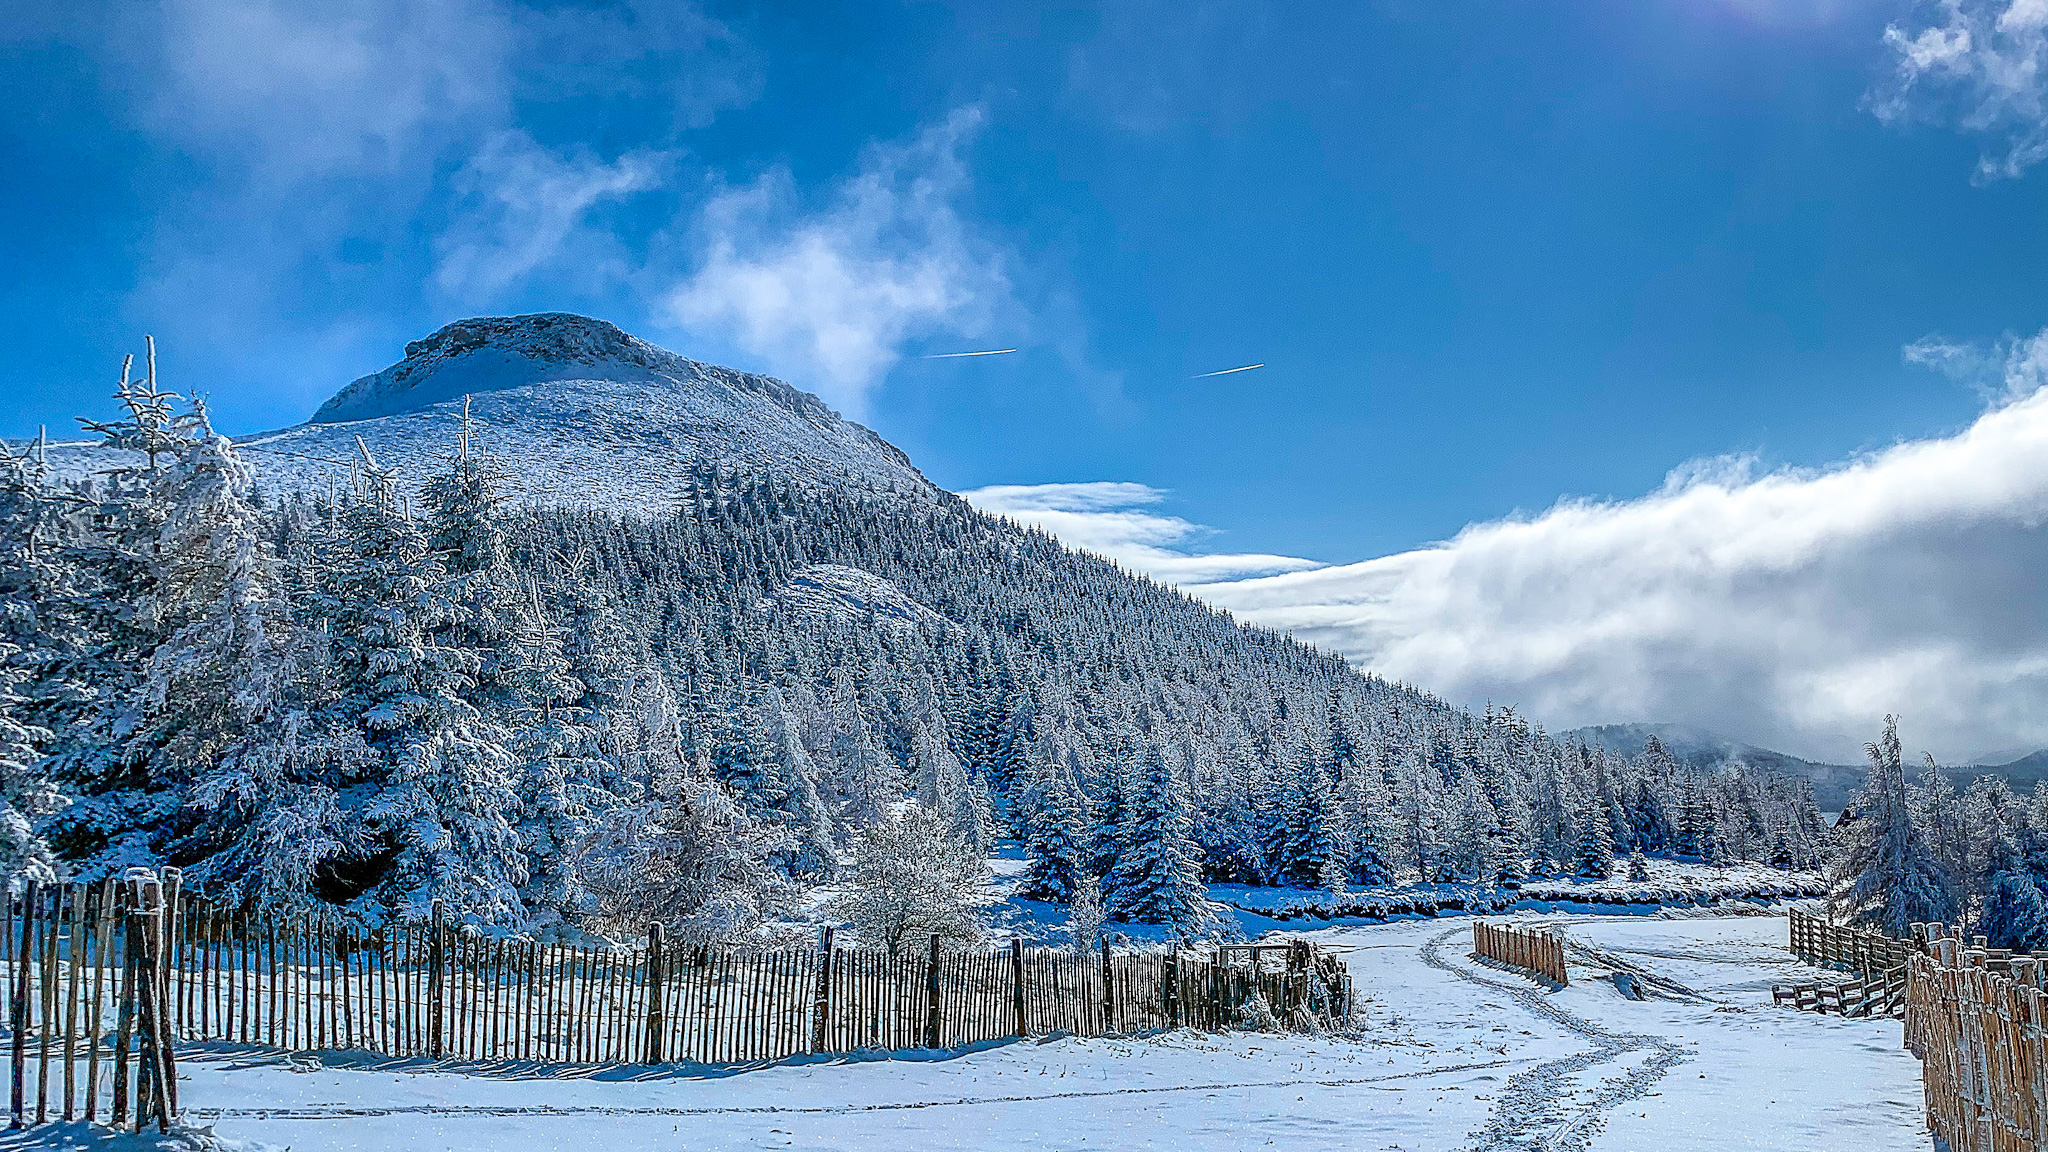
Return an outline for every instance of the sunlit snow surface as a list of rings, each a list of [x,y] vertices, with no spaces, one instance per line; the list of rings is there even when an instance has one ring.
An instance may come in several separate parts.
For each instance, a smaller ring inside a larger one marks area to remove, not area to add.
[[[657,514],[674,508],[689,461],[715,461],[736,472],[770,472],[790,482],[927,498],[937,491],[900,451],[860,424],[844,420],[815,397],[773,379],[691,361],[586,317],[546,314],[459,322],[409,346],[407,359],[343,388],[308,424],[237,439],[264,489],[320,491],[347,484],[359,437],[382,467],[394,468],[408,488],[442,466],[457,445],[465,394],[470,397],[473,444],[507,472],[515,500]],[[115,465],[120,455],[78,443],[53,446],[49,454],[60,475],[81,476]]]
[[[1469,920],[1453,918],[1323,930],[1313,938],[1345,947],[1360,990],[1369,998],[1363,1040],[1185,1032],[1148,1039],[1022,1041],[951,1056],[798,1062],[738,1071],[580,1072],[533,1066],[480,1068],[191,1050],[182,1057],[187,1110],[222,1133],[312,1152],[331,1149],[878,1149],[1316,1149],[1869,1149],[1929,1148],[1919,1123],[1917,1064],[1900,1046],[1900,1025],[1799,1014],[1769,1005],[1770,981],[1812,975],[1785,952],[1785,919],[1775,916],[1565,918],[1569,935],[1700,992],[1701,1002],[1625,1000],[1596,968],[1575,967],[1572,988],[1555,993],[1468,960]]]

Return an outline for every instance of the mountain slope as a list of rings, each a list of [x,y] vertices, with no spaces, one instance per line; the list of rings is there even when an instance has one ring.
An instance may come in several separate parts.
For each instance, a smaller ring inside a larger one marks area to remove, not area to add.
[[[777,475],[796,482],[929,499],[939,491],[899,451],[870,430],[840,417],[820,401],[777,380],[693,361],[639,339],[602,320],[560,313],[461,320],[407,346],[404,360],[342,388],[303,425],[236,439],[266,489],[322,492],[348,483],[359,437],[382,466],[414,479],[437,468],[456,445],[467,395],[474,445],[507,469],[515,501],[657,514],[670,510],[682,495],[681,480],[691,461],[716,461],[730,470]],[[61,475],[82,476],[109,466],[115,455],[92,445],[52,445],[49,458]]]

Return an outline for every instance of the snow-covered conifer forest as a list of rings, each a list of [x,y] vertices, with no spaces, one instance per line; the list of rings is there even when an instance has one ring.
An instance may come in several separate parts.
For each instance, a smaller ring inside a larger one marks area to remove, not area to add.
[[[1030,896],[1198,936],[1212,925],[1205,880],[1337,889],[1406,880],[1481,883],[1626,871],[1632,854],[1812,868],[1825,834],[1808,787],[1763,774],[1693,770],[1652,745],[1635,759],[1556,739],[1509,707],[1474,713],[1370,674],[937,491],[844,483],[830,471],[715,459],[639,457],[674,497],[663,510],[533,498],[529,454],[494,437],[461,397],[423,397],[445,435],[433,456],[413,439],[400,467],[379,450],[378,422],[302,426],[354,447],[307,482],[306,451],[273,481],[265,448],[240,448],[150,374],[126,377],[112,411],[93,414],[91,451],[13,447],[0,480],[0,848],[9,871],[97,878],[133,864],[175,863],[206,892],[270,906],[330,904],[366,921],[420,919],[437,899],[466,922],[542,934],[635,933],[655,919],[687,941],[743,940],[792,915],[821,884],[839,894],[826,908],[889,945],[891,931],[973,933],[974,915],[958,901],[1000,839],[1026,850]],[[872,897],[919,860],[932,864],[910,908]]]

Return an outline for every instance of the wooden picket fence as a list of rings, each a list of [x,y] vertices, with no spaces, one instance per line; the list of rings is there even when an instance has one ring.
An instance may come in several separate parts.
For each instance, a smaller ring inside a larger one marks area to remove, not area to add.
[[[1952,1152],[2048,1152],[2048,991],[2043,991],[2048,958],[1990,948],[1982,935],[1965,942],[1955,926],[1915,923],[1904,940],[1795,911],[1791,913],[1790,948],[1805,963],[1859,973],[1859,980],[1839,985],[1806,984],[1773,990],[1775,1000],[1811,1010],[1903,1017],[1904,1043],[1922,1063],[1924,1123]]]
[[[2044,958],[1985,948],[1983,936],[1967,945],[1944,925],[1914,926],[1924,952],[1910,959],[1905,1024],[1905,1043],[1922,1062],[1926,1124],[1954,1152],[2033,1152],[2048,1148],[2048,992],[2044,992]]]
[[[1822,981],[1773,986],[1773,1003],[1799,1010],[1850,1017],[1902,1017],[1906,1009],[1909,960],[1923,951],[1920,943],[1829,920],[1794,909],[1789,911],[1789,946],[1794,955],[1809,965],[1856,973],[1859,978],[1848,981]]]
[[[116,1127],[132,1121],[138,1131],[152,1120],[165,1131],[178,1112],[173,1018],[168,908],[176,905],[175,879],[168,885],[147,871],[132,870],[122,882],[52,886],[30,883],[7,901],[8,915],[0,939],[9,997],[11,1129],[48,1121],[54,1109],[62,1120],[100,1120],[102,1083],[109,1098],[104,1117]],[[35,1088],[33,1111],[28,1106],[26,1085],[33,1067]]]
[[[17,1121],[39,1123],[56,1114],[97,1119],[103,1064],[112,1094],[110,1120],[130,1119],[128,1077],[156,1073],[128,1051],[158,1053],[173,1084],[171,1040],[228,1042],[288,1050],[352,1049],[389,1056],[592,1064],[771,1061],[801,1054],[963,1045],[1053,1032],[1096,1037],[1186,1026],[1214,1030],[1254,1021],[1301,1029],[1333,1025],[1352,1011],[1352,982],[1339,959],[1307,942],[1141,951],[1109,946],[1085,953],[1042,947],[947,949],[936,936],[898,954],[836,946],[828,928],[821,947],[774,950],[674,946],[656,929],[634,947],[580,946],[489,936],[435,917],[431,922],[365,930],[332,916],[249,913],[184,893],[171,869],[163,882],[31,890],[10,901],[2,959],[15,997],[12,1024]],[[135,1099],[175,1117],[175,1092],[152,1094],[144,1083]],[[129,943],[114,923],[147,919],[149,947]],[[152,965],[139,982],[155,995],[129,993],[128,966]],[[20,1095],[25,1079],[36,1083],[33,1116],[25,1118]]]
[[[1792,908],[1789,912],[1789,948],[1803,962],[1815,966],[1869,975],[1904,967],[1921,949],[1915,942],[1891,937],[1875,931],[1839,923]]]
[[[1552,927],[1525,929],[1473,920],[1473,949],[1475,954],[1548,980],[1561,987],[1569,984],[1563,938],[1560,931]]]

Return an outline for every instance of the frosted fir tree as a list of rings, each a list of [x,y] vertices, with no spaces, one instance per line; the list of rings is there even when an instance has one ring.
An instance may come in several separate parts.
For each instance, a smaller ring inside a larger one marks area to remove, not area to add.
[[[1870,762],[1867,784],[1858,797],[1856,818],[1847,822],[1832,872],[1831,911],[1896,936],[1905,936],[1913,922],[1950,922],[1956,909],[1948,875],[1930,858],[1909,806],[1895,717],[1887,716],[1881,739],[1865,746]]]
[[[15,719],[25,701],[13,691],[19,675],[9,665],[19,650],[0,637],[0,886],[22,879],[49,882],[57,875],[50,850],[39,831],[40,822],[63,804],[61,794],[42,771],[40,744],[49,734]]]
[[[566,630],[548,623],[537,586],[528,585],[529,609],[520,615],[515,642],[519,657],[505,679],[512,699],[510,752],[524,765],[518,776],[519,831],[529,879],[522,893],[523,904],[544,923],[571,920],[587,903],[572,860],[573,849],[589,832],[595,811],[609,799],[603,787],[607,773],[583,683],[572,674],[563,643]]]
[[[1614,856],[1613,846],[1608,839],[1604,814],[1595,809],[1590,808],[1582,814],[1580,831],[1575,859],[1575,874],[1582,878],[1606,880],[1611,876]]]
[[[1121,921],[1170,925],[1184,937],[1194,937],[1215,923],[1201,876],[1200,851],[1189,835],[1190,824],[1185,786],[1156,747],[1146,747],[1135,773],[1128,817],[1120,834],[1121,849],[1109,878],[1106,905],[1111,918]]]
[[[268,800],[268,784],[281,778],[287,766],[266,762],[278,749],[270,738],[295,700],[298,646],[282,587],[263,535],[261,517],[248,500],[252,478],[228,439],[212,431],[202,406],[195,406],[161,482],[166,512],[152,551],[155,575],[137,613],[163,640],[150,655],[142,694],[132,707],[126,757],[146,767],[152,790],[184,789],[211,818],[178,852],[188,858],[237,839]]]
[[[1650,878],[1647,862],[1640,848],[1632,852],[1629,857],[1627,874],[1630,881],[1638,883],[1647,882]]]
[[[342,514],[346,550],[329,573],[336,604],[331,628],[337,665],[371,743],[383,761],[382,776],[363,809],[370,826],[394,857],[377,884],[376,899],[402,920],[423,920],[438,897],[464,919],[485,923],[518,923],[524,916],[518,893],[529,879],[515,822],[519,809],[516,781],[517,759],[508,748],[509,734],[472,704],[484,660],[473,650],[457,646],[461,635],[440,584],[443,575],[420,527],[398,507],[391,480],[366,453],[366,489]]]
[[[1289,880],[1301,887],[1327,888],[1332,867],[1341,868],[1337,838],[1339,816],[1334,784],[1327,768],[1318,765],[1302,774],[1293,840],[1293,855],[1285,863]]]
[[[1377,821],[1368,816],[1355,825],[1352,850],[1351,877],[1359,886],[1380,887],[1393,883],[1393,872],[1387,858],[1384,834]]]
[[[1040,747],[1027,760],[1020,813],[1026,829],[1024,846],[1028,861],[1023,893],[1029,898],[1063,903],[1073,901],[1084,880],[1093,885],[1085,837],[1086,805],[1069,771],[1065,749]]]
[[[63,798],[45,770],[42,749],[52,734],[31,721],[32,702],[18,691],[37,657],[28,646],[48,647],[38,607],[57,582],[45,553],[42,526],[50,501],[39,440],[15,452],[0,443],[0,885],[22,878],[48,882],[56,877],[53,859],[39,826],[62,805]]]
[[[164,635],[141,610],[159,573],[154,550],[167,512],[164,465],[184,438],[175,421],[178,396],[156,386],[154,343],[150,341],[147,376],[133,378],[133,356],[125,357],[116,394],[123,415],[113,421],[79,421],[107,447],[124,454],[91,485],[68,494],[73,507],[51,527],[60,527],[64,570],[60,587],[45,587],[34,610],[47,652],[29,694],[31,717],[49,733],[47,772],[71,793],[71,804],[50,820],[50,837],[64,855],[99,869],[153,863],[165,838],[155,827],[179,812],[179,798],[151,781],[147,760],[130,756],[129,740],[150,657]]]
[[[759,703],[763,774],[775,799],[772,805],[777,817],[789,833],[793,847],[786,860],[793,874],[817,877],[829,876],[836,868],[838,831],[818,789],[819,771],[798,734],[796,720],[779,690],[771,686]]]
[[[842,876],[843,892],[829,906],[868,942],[886,949],[892,958],[936,935],[953,946],[982,942],[987,932],[980,902],[989,872],[986,857],[955,837],[947,815],[913,802],[885,821],[863,830],[852,842],[852,862]]]
[[[1452,830],[1442,856],[1451,878],[1461,881],[1478,881],[1488,879],[1495,852],[1494,832],[1502,822],[1479,780],[1468,777],[1460,789],[1456,802],[1458,806],[1452,825]]]
[[[2048,896],[2044,896],[2040,879],[2028,869],[2016,868],[1997,873],[1978,920],[1977,931],[1983,934],[1991,947],[2026,952],[2037,951],[2048,945]]]
[[[1123,831],[1130,814],[1128,776],[1123,762],[1115,757],[1101,765],[1090,846],[1091,871],[1098,877],[1107,878],[1117,864],[1123,844]]]
[[[855,704],[843,698],[834,698],[831,733],[828,743],[832,768],[827,774],[838,804],[837,818],[843,828],[860,828],[879,822],[904,797],[906,786],[901,770],[882,748]]]

